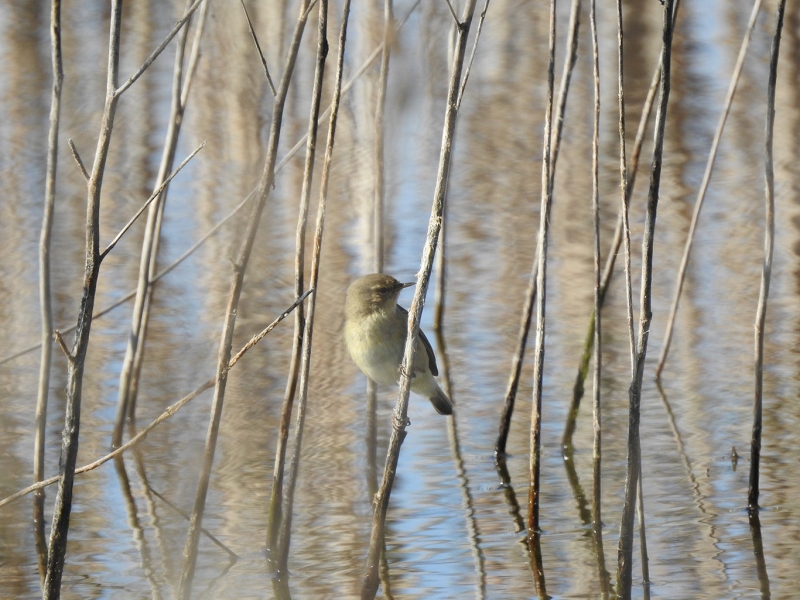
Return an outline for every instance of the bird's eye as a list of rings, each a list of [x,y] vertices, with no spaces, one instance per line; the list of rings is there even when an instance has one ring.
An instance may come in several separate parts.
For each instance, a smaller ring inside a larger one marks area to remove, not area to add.
[[[380,294],[384,294],[388,293],[389,289],[385,287],[381,287],[377,289],[377,292]]]

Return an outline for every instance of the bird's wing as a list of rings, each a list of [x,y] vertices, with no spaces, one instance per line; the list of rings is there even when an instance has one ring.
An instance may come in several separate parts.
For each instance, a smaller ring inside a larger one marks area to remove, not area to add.
[[[419,339],[422,343],[426,351],[428,357],[429,369],[434,376],[438,376],[438,369],[434,352],[430,343],[421,328],[419,330]],[[401,306],[397,304],[398,311],[407,319],[408,315],[408,311]]]

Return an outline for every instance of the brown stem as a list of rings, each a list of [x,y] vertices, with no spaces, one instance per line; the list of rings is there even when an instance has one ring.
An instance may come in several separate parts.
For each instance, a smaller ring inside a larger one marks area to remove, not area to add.
[[[111,443],[112,449],[121,444],[124,424],[127,414],[133,419],[138,383],[138,370],[135,366],[140,363],[144,353],[144,337],[146,333],[149,313],[149,302],[152,296],[152,279],[155,274],[162,219],[168,191],[167,186],[174,175],[168,176],[173,164],[185,108],[183,73],[184,58],[188,35],[188,24],[179,34],[173,71],[171,105],[167,132],[154,191],[151,196],[140,257],[139,274],[128,342],[120,374],[116,415]],[[195,35],[195,49],[199,43],[208,6],[207,1],[203,5]],[[190,63],[186,78],[191,79],[196,63],[196,58]],[[190,6],[192,0],[187,0],[187,10]]]
[[[758,511],[759,485],[762,427],[763,379],[764,335],[767,306],[770,285],[775,229],[774,177],[773,154],[773,136],[775,113],[775,96],[779,53],[785,6],[785,0],[780,0],[776,13],[775,31],[772,42],[768,83],[765,134],[765,244],[759,297],[755,322],[755,360],[755,383],[753,413],[753,424],[751,438],[751,455],[748,494],[748,508],[751,513]]]
[[[274,180],[276,160],[285,103],[307,17],[306,2],[302,6],[293,37],[282,78],[273,105],[273,115],[267,148],[267,156],[253,207],[247,222],[242,244],[236,257],[218,354],[216,384],[198,484],[184,554],[184,563],[180,582],[179,599],[186,600],[190,599],[192,582],[196,564],[200,532],[221,418],[226,388],[228,364],[230,359],[233,336],[239,301],[245,274],[258,227],[266,200],[270,194]]]
[[[315,309],[317,296],[315,295],[309,302],[309,308],[302,346],[303,352],[301,361],[298,404],[294,442],[287,483],[287,487],[279,536],[278,551],[278,570],[283,573],[287,572],[288,558],[293,510],[294,492],[298,475],[304,425],[308,396]],[[327,204],[327,196],[341,92],[344,55],[349,17],[350,1],[345,0],[339,42],[335,85],[323,166],[321,175],[318,208],[315,230],[311,269],[311,286],[318,286],[321,253]],[[328,49],[326,36],[328,0],[320,0],[320,13],[318,57],[320,72],[323,68]]]
[[[671,305],[667,323],[665,335],[655,373],[657,378],[661,375],[670,349],[675,319],[685,279],[689,257],[693,243],[697,225],[715,162],[719,144],[738,83],[747,50],[761,4],[761,0],[755,0],[748,25],[742,42],[737,60],[724,103],[723,108],[712,143],[706,167],[695,204],[687,237],[677,276],[675,290]]]
[[[666,0],[664,5],[661,59],[661,82],[659,102],[656,117],[655,138],[642,246],[642,266],[638,341],[635,359],[635,369],[629,389],[629,414],[627,470],[625,489],[625,499],[621,521],[618,554],[617,592],[621,598],[630,598],[632,578],[633,523],[640,472],[640,444],[639,429],[642,382],[652,314],[652,291],[654,234],[657,212],[667,109],[670,89],[670,74],[674,0]]]
[[[537,280],[536,285],[537,291],[535,304],[537,325],[535,339],[533,363],[533,397],[530,431],[529,491],[527,522],[529,542],[533,543],[535,535],[539,530],[539,497],[541,430],[542,389],[544,358],[544,341],[546,326],[546,267],[553,179],[551,173],[552,156],[551,135],[553,108],[556,20],[556,0],[550,0],[549,55],[547,77],[547,100],[545,118],[542,169],[542,186],[538,243]]]
[[[82,299],[72,354],[74,360],[69,361],[66,391],[66,405],[60,464],[60,480],[55,501],[43,597],[48,600],[59,598],[69,527],[75,469],[79,443],[82,384],[85,359],[89,341],[98,275],[100,267],[99,236],[100,199],[104,172],[110,143],[118,97],[115,93],[117,88],[122,0],[112,0],[111,8],[106,97],[93,167],[88,183],[86,229],[85,267]]]
[[[286,390],[282,404],[278,443],[274,461],[273,479],[269,503],[269,513],[267,528],[267,551],[272,567],[281,570],[281,550],[278,538],[284,517],[282,513],[284,500],[283,488],[286,454],[291,415],[299,377],[303,350],[303,343],[306,321],[302,306],[295,314],[295,321],[292,352]],[[316,63],[309,119],[306,138],[307,144],[296,232],[294,293],[304,288],[306,231],[316,151],[317,131],[324,66],[328,50],[326,34],[327,22],[327,1],[323,0],[320,6]]]
[[[83,466],[75,470],[75,475],[87,472],[96,468],[140,443],[152,429],[175,414],[183,406],[216,383],[216,375],[177,402],[171,405],[158,417],[122,446],[101,458],[89,464]],[[288,316],[314,290],[310,289],[301,296],[286,310],[263,330],[249,341],[229,362],[227,370],[231,370],[246,352],[273,330],[275,326]],[[17,499],[35,491],[56,483],[60,480],[60,476],[54,476],[28,487],[0,500],[0,507],[10,503]]]
[[[410,386],[409,367],[413,362],[424,298],[426,294],[443,217],[444,203],[449,175],[452,146],[458,112],[457,99],[466,50],[467,37],[473,17],[476,0],[467,0],[461,22],[457,29],[457,35],[449,84],[439,165],[426,241],[423,251],[417,285],[409,314],[408,333],[401,370],[400,384],[397,403],[393,412],[392,429],[382,482],[375,503],[369,549],[361,593],[362,600],[374,598],[377,591],[380,552],[383,545],[386,514],[399,458],[400,448],[405,437]]]
[[[34,482],[42,481],[44,474],[46,420],[53,346],[53,324],[50,267],[50,245],[55,198],[61,97],[63,73],[61,42],[61,0],[52,0],[50,29],[53,78],[49,124],[45,198],[39,248],[39,284],[42,325],[41,330],[41,355],[35,419],[34,462]],[[34,496],[33,509],[34,535],[41,581],[45,578],[48,552],[45,533],[44,492],[39,492]]]

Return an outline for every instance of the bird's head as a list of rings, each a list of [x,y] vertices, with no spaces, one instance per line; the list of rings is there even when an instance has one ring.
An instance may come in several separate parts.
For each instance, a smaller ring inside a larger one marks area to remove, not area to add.
[[[396,306],[399,293],[404,288],[414,285],[417,282],[402,283],[390,276],[383,274],[377,273],[364,276],[354,281],[347,290],[345,309],[348,316],[353,316],[384,312],[394,311]]]

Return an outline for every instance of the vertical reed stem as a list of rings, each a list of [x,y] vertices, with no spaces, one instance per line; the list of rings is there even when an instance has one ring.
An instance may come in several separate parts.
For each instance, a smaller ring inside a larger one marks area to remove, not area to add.
[[[303,342],[299,386],[299,394],[294,443],[288,478],[286,495],[279,535],[278,570],[283,573],[287,572],[289,547],[291,531],[293,498],[299,469],[304,424],[308,395],[315,309],[318,293],[310,300]],[[318,208],[311,268],[311,286],[317,289],[318,284],[321,252],[324,230],[330,169],[332,159],[341,93],[343,62],[349,16],[350,0],[345,0],[338,49],[335,85],[323,166],[321,175]],[[324,66],[324,55],[327,55],[327,22],[328,0],[320,0],[320,21],[319,30],[320,40],[318,58],[318,65]]]
[[[292,410],[298,382],[305,325],[304,307],[300,306],[295,313],[293,342],[288,379],[282,406],[279,433],[274,465],[267,530],[267,552],[272,562],[272,552],[277,549],[279,532],[282,520],[283,488],[285,460]],[[309,205],[314,164],[324,62],[327,55],[327,42],[324,29],[327,25],[327,11],[324,18],[320,12],[320,20],[318,24],[318,49],[309,120],[306,136],[306,152],[296,232],[295,267],[294,288],[297,296],[304,288],[305,244]],[[309,0],[304,0],[301,10],[310,10]]]
[[[730,109],[737,86],[752,33],[761,4],[761,0],[755,0],[748,25],[742,42],[737,60],[724,103],[722,113],[716,129],[702,181],[695,204],[691,222],[677,276],[676,287],[672,301],[664,339],[656,370],[656,378],[661,376],[670,348],[675,319],[684,282],[689,258],[700,213],[713,169],[720,140]]]
[[[213,463],[225,395],[233,335],[243,281],[255,237],[265,203],[271,191],[274,180],[276,159],[280,137],[284,107],[300,44],[308,15],[307,3],[303,2],[294,32],[283,75],[273,103],[272,119],[264,168],[256,193],[256,199],[248,219],[241,246],[234,264],[234,270],[218,354],[215,389],[200,475],[184,551],[184,561],[178,596],[181,600],[189,600],[196,563],[199,539],[211,470]]]
[[[43,596],[47,600],[59,598],[61,581],[66,554],[75,470],[79,441],[83,374],[91,327],[97,281],[100,267],[99,228],[101,190],[118,97],[117,89],[119,62],[119,52],[122,0],[112,0],[111,7],[106,88],[106,96],[94,161],[87,187],[87,204],[85,266],[82,299],[73,346],[68,361],[65,420],[59,469],[60,479],[56,496],[50,537],[49,550]]]
[[[599,559],[603,556],[601,506],[601,371],[602,366],[601,357],[601,267],[600,244],[599,179],[599,130],[600,108],[600,81],[598,41],[596,17],[596,0],[591,0],[590,13],[590,24],[592,40],[594,99],[592,152],[592,204],[594,248],[594,316],[593,349],[594,359],[593,382],[593,469],[592,492],[592,523],[594,540]],[[601,582],[605,579],[605,572],[604,560],[598,560]]]
[[[496,459],[505,454],[508,435],[521,373],[532,317],[534,302],[537,292],[537,284],[539,259],[538,254],[533,261],[528,285],[526,290],[515,352],[512,359],[512,366],[506,390],[505,399],[500,421],[495,448]],[[552,140],[553,161],[550,170],[550,183],[552,187],[556,171],[556,163],[561,141],[563,120],[572,72],[576,61],[579,23],[580,0],[573,0],[571,7],[567,49],[568,56],[565,62],[561,80],[555,118],[556,130]],[[485,17],[486,7],[480,17]]]
[[[467,0],[458,29],[448,92],[439,165],[426,241],[421,260],[421,265],[414,297],[409,313],[409,328],[402,365],[398,399],[393,414],[392,429],[382,482],[375,501],[369,549],[361,593],[362,600],[374,598],[377,591],[380,552],[383,545],[385,522],[389,500],[399,458],[400,448],[406,433],[407,412],[411,381],[409,365],[413,364],[416,341],[419,331],[419,323],[432,268],[434,256],[443,218],[444,204],[449,176],[452,145],[458,112],[457,103],[468,35],[474,12],[476,0]]]
[[[652,268],[655,228],[659,194],[666,115],[670,89],[673,0],[665,0],[664,7],[661,58],[661,84],[659,102],[656,117],[655,138],[642,246],[642,266],[638,344],[634,362],[635,368],[629,390],[629,417],[627,471],[625,490],[625,499],[621,521],[618,554],[617,594],[624,599],[631,597],[633,525],[636,503],[636,494],[641,469],[639,426],[642,383],[652,314]]]
[[[785,0],[780,0],[777,8],[775,30],[772,42],[769,72],[765,134],[765,232],[764,255],[760,288],[755,324],[755,382],[752,435],[751,440],[751,462],[748,493],[748,508],[751,513],[758,511],[759,484],[762,427],[763,381],[764,333],[771,274],[775,227],[774,181],[773,150],[773,136],[775,112],[775,98],[778,61],[785,6]]]
[[[41,355],[35,419],[34,464],[34,483],[44,479],[44,464],[47,409],[53,344],[53,326],[50,269],[50,246],[56,187],[57,163],[61,97],[63,73],[61,42],[61,0],[52,0],[50,29],[53,78],[49,124],[47,160],[44,207],[39,247],[39,282],[42,325],[41,334]],[[47,565],[47,543],[45,534],[44,489],[35,493],[33,503],[33,515],[34,535],[41,581],[43,586]]]
[[[536,310],[537,324],[534,352],[533,398],[530,431],[529,491],[528,514],[527,522],[529,543],[533,543],[535,533],[539,531],[539,496],[542,390],[544,358],[546,279],[546,268],[552,189],[551,165],[552,147],[550,142],[553,112],[553,100],[556,22],[556,0],[550,0],[549,43],[549,56],[547,76],[547,98],[543,144],[541,205],[537,255],[538,253]]]

